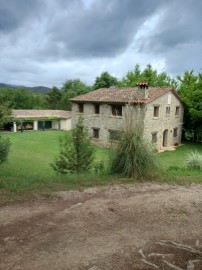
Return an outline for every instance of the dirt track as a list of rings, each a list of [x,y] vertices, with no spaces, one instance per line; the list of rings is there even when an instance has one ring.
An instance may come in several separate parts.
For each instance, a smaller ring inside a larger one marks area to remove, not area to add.
[[[134,186],[119,186],[99,188],[92,188],[82,191],[58,192],[59,197],[50,200],[40,199],[34,202],[0,208],[0,269],[6,270],[10,269],[15,270],[20,269],[27,270],[80,269],[89,269],[96,265],[95,269],[124,269],[153,269],[141,262],[140,249],[146,254],[154,252],[169,254],[167,260],[185,269],[187,261],[194,258],[189,253],[160,246],[155,243],[160,240],[172,240],[191,245],[196,248],[195,244],[197,240],[197,249],[201,249],[202,241],[202,186],[198,185],[184,186],[161,185],[155,184],[143,184]],[[171,269],[162,266],[157,259],[153,259],[153,263],[159,264],[160,269]],[[202,269],[202,265],[199,261],[195,269]]]

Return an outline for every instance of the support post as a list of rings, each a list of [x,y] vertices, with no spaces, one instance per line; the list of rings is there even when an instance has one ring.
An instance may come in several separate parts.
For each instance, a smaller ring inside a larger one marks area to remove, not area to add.
[[[34,122],[34,130],[38,130],[38,121],[36,119]]]
[[[16,122],[13,122],[13,132],[17,132],[17,127]]]

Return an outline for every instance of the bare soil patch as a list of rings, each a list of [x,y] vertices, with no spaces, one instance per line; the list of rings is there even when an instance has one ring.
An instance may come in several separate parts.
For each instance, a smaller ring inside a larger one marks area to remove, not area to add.
[[[194,261],[194,269],[202,269],[201,255],[157,243],[162,240],[172,241],[189,246],[198,251],[202,252],[202,185],[196,185],[183,186],[151,184],[140,184],[132,186],[127,185],[99,188],[90,188],[83,191],[66,191],[57,193],[58,198],[48,199],[39,199],[34,202],[13,205],[0,208],[0,269],[52,270],[59,269],[83,270],[92,269],[137,269],[156,269],[144,263],[143,258],[139,251],[142,250],[147,260],[162,269],[172,269],[162,261],[165,260],[182,269],[187,269],[188,261]],[[164,255],[150,255],[154,253]]]

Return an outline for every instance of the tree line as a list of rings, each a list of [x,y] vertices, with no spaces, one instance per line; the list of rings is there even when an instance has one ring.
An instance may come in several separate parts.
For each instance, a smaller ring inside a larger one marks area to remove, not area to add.
[[[185,129],[193,130],[202,129],[202,73],[195,74],[193,71],[185,71],[183,75],[172,78],[165,72],[160,73],[149,64],[143,69],[137,64],[134,69],[128,72],[123,78],[119,79],[112,75],[107,71],[103,72],[95,78],[94,84],[90,86],[86,84],[79,79],[70,79],[65,82],[61,88],[54,86],[52,87],[50,92],[46,94],[35,93],[22,88],[16,90],[5,88],[0,90],[0,120],[5,115],[4,111],[8,108],[13,109],[50,109],[71,110],[71,104],[69,100],[71,98],[101,88],[108,88],[112,86],[125,87],[135,87],[138,82],[146,81],[152,87],[157,87],[170,86],[176,89],[185,104],[185,110],[184,125]]]

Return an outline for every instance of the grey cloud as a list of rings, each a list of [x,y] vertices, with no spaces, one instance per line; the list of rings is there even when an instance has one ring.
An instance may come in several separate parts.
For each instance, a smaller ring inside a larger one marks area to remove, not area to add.
[[[51,48],[57,56],[62,55],[62,57],[93,57],[114,56],[124,51],[129,45],[138,29],[148,16],[150,16],[159,8],[159,1],[157,0],[150,1],[118,0],[97,0],[89,9],[85,9],[81,1],[76,0],[70,7],[64,7],[64,12],[57,17],[53,18],[52,23],[47,27],[51,37]]]
[[[202,57],[200,51],[202,51],[202,30],[201,32],[202,18],[201,14],[202,8],[202,1],[200,0],[190,1],[192,0],[181,0],[177,1],[174,1],[167,5],[161,15],[160,20],[155,29],[153,33],[146,39],[139,40],[139,51],[144,52],[152,52],[156,54],[161,55],[166,58],[168,67],[168,71],[175,73],[180,71],[184,65],[187,69],[194,68],[199,71],[202,65],[201,64]]]
[[[42,1],[38,0],[0,0],[0,33],[2,32],[7,35],[10,31],[13,31],[17,29],[22,26],[22,24],[28,20],[32,20],[36,15],[37,17],[40,11],[43,6]]]
[[[107,69],[116,76],[121,76],[134,65],[138,62],[143,65],[149,62],[159,62],[162,66],[166,66],[166,71],[175,74],[193,68],[197,71],[201,71],[202,32],[200,28],[202,24],[201,14],[202,6],[201,0],[111,0],[100,0],[88,1],[87,5],[84,0],[0,0],[0,67],[1,81],[11,82],[15,80],[28,80],[36,83],[47,81],[47,85],[54,84],[59,85],[58,80],[62,80],[81,77],[84,81],[92,82],[101,71]],[[155,27],[148,26],[149,31],[140,32],[145,21],[153,23],[150,19],[157,16],[159,20]],[[142,33],[136,36],[138,32]]]

